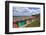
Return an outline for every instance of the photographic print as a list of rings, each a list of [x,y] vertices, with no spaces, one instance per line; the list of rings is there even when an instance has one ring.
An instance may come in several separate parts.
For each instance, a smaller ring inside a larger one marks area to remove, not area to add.
[[[13,1],[6,1],[5,4],[5,8],[6,6],[5,11],[5,20],[6,18],[5,23],[5,33],[8,34],[21,33],[25,33],[38,32],[44,32],[45,30],[45,22],[44,24],[45,20],[45,14],[44,16],[45,12],[45,4],[43,3],[30,2],[25,2]]]
[[[26,27],[40,27],[40,8],[36,7],[13,7],[13,28],[16,28],[23,27],[21,28]]]

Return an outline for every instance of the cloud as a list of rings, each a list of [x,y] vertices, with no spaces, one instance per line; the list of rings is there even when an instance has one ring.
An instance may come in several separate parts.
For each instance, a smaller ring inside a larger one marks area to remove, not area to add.
[[[33,14],[39,14],[40,12],[40,8],[36,8],[35,6],[35,8],[31,7],[13,7],[13,16],[31,16]]]

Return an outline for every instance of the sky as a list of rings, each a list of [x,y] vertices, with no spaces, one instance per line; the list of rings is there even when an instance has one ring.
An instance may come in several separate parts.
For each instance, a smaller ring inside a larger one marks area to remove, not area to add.
[[[29,16],[37,14],[41,13],[40,12],[40,8],[36,7],[13,7],[13,16]]]

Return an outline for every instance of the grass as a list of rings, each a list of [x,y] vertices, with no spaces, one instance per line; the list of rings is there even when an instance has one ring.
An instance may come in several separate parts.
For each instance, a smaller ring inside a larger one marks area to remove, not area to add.
[[[26,27],[40,27],[40,21],[38,20],[33,21],[32,23],[27,25]]]

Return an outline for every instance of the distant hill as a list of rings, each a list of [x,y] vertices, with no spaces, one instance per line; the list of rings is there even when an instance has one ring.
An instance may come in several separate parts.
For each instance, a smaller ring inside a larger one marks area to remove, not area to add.
[[[31,24],[29,24],[25,27],[39,27],[40,25],[40,14],[35,14],[37,15],[32,15],[33,18],[31,19],[34,20]]]

